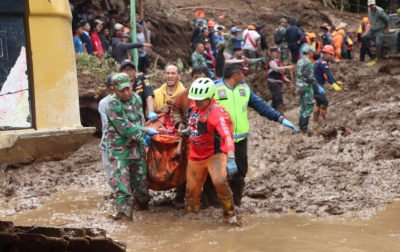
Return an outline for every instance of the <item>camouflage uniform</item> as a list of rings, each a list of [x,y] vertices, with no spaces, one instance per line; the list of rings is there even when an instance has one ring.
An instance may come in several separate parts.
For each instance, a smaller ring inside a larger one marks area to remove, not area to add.
[[[139,208],[147,208],[149,200],[148,183],[146,179],[147,174],[145,145],[143,145],[145,133],[142,129],[146,126],[142,108],[142,103],[141,98],[134,92],[132,98],[127,102],[123,102],[114,95],[111,97],[106,109],[106,113],[108,120],[107,154],[112,166],[111,179],[114,191],[116,192],[116,198],[115,203],[117,212],[125,214],[126,217],[131,217],[135,199]],[[126,75],[129,84],[129,77],[125,74],[116,74],[113,78],[113,85],[118,85],[118,82],[125,81]]]
[[[308,120],[311,116],[313,112],[314,106],[314,89],[317,84],[316,80],[314,76],[314,67],[312,61],[308,57],[304,57],[297,62],[297,74],[298,76],[296,84],[296,89],[299,93],[301,105],[300,114],[300,122],[299,122],[301,130],[308,131],[307,126],[308,128]]]
[[[288,51],[288,47],[287,43],[285,39],[286,28],[282,26],[278,26],[277,30],[278,30],[281,37],[282,39],[283,37],[283,42],[278,45],[278,48],[279,46],[281,52],[280,55],[280,59],[278,59],[282,62],[287,59],[289,54]]]

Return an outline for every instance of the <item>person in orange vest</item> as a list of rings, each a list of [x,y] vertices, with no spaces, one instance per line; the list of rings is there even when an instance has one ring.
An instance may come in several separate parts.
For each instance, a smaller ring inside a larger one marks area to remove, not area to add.
[[[331,27],[331,33],[333,38],[335,53],[334,57],[334,61],[340,61],[341,57],[342,48],[343,40],[343,36],[339,33],[336,31],[336,27],[333,24]]]
[[[317,59],[318,60],[320,57],[320,53],[322,49],[322,44],[320,41],[316,41],[316,34],[314,33],[309,33],[306,38],[307,40],[308,45],[314,48],[314,50],[315,50],[313,54],[314,56],[311,58],[309,59],[311,60],[314,65]]]

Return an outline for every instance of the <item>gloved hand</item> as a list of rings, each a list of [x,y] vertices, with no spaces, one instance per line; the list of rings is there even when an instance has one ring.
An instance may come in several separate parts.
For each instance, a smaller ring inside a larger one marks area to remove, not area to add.
[[[184,129],[180,131],[181,134],[185,136],[190,136],[190,130],[188,129]]]
[[[341,88],[343,84],[343,82],[342,81],[337,81],[336,84],[338,84]]]
[[[376,61],[372,61],[365,64],[369,67],[370,67],[374,66],[376,63]]]
[[[151,137],[149,135],[145,135],[144,140],[144,146],[146,147],[150,145],[151,143]]]
[[[228,177],[229,177],[235,174],[238,170],[237,165],[234,158],[228,158],[227,165],[226,164],[227,173]]]
[[[210,71],[209,74],[210,74],[210,78],[213,79],[215,76],[214,72]]]
[[[324,95],[326,94],[326,91],[324,90],[325,89],[320,86],[318,86],[318,90],[319,94]]]
[[[294,134],[297,130],[294,124],[287,120],[288,119],[283,119],[282,122],[283,125],[292,129],[293,131]]]
[[[333,83],[332,86],[333,89],[337,92],[341,91],[342,90],[340,86],[336,83]]]
[[[258,58],[258,61],[266,63],[265,62],[265,58]]]
[[[158,115],[153,111],[149,111],[148,114],[148,116],[149,120],[153,122],[157,120],[158,119]]]
[[[154,135],[158,134],[160,133],[156,130],[152,128],[147,128],[147,135],[151,136]]]

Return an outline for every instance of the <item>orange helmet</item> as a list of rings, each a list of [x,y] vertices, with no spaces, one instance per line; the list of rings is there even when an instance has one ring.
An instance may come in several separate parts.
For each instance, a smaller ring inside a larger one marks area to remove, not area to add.
[[[312,32],[313,33],[309,33],[308,36],[310,39],[315,38],[316,38],[316,34]]]
[[[334,47],[331,45],[325,45],[322,50],[322,52],[329,53],[333,55],[335,54],[334,51]]]
[[[362,23],[368,23],[369,21],[368,17],[364,17],[363,19],[362,17]]]
[[[211,20],[207,23],[207,26],[212,27],[216,26],[215,25],[215,22]]]

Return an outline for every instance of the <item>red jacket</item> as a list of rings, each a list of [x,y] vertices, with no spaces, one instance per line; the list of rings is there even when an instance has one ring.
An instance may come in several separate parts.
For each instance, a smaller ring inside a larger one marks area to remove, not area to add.
[[[103,49],[101,41],[98,34],[94,32],[90,35],[93,46],[93,52],[94,52],[98,51],[102,53],[101,54],[97,54],[97,56],[100,60],[102,57],[103,52],[104,54],[104,49]]]
[[[190,132],[191,146],[189,159],[194,161],[203,160],[219,153],[227,153],[230,151],[234,151],[233,130],[233,124],[228,112],[213,99],[212,100],[209,106],[203,109],[199,110],[196,106],[194,101],[191,102],[190,112],[188,118],[189,125],[191,133]]]

